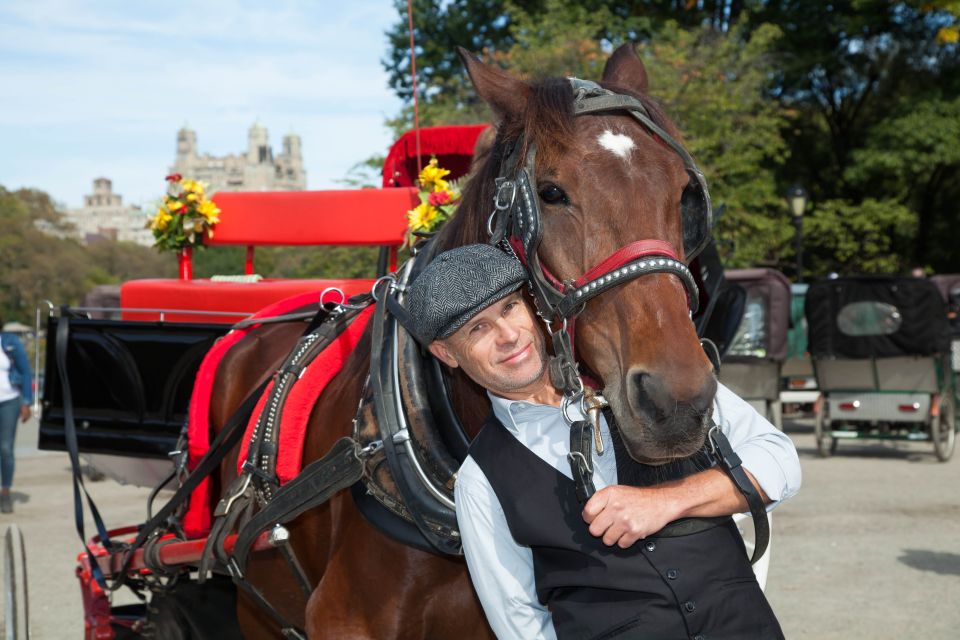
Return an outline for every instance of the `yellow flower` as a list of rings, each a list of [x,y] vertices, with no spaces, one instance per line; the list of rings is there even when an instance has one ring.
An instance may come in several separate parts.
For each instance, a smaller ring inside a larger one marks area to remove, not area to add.
[[[202,197],[204,195],[205,187],[204,183],[198,181],[192,180],[185,180],[182,184],[183,189],[188,193],[195,194]]]
[[[161,231],[165,230],[170,221],[174,218],[163,208],[159,208],[150,225],[150,228]]]
[[[197,194],[193,193],[188,193],[186,197],[187,201],[190,202],[194,202],[198,200],[198,198]]]
[[[210,200],[203,200],[197,208],[198,213],[205,218],[212,224],[219,222],[218,214],[220,213],[220,209]]]
[[[427,203],[423,203],[408,212],[408,218],[409,226],[412,231],[430,231],[438,220],[440,213],[438,209]]]
[[[184,205],[180,200],[172,199],[167,202],[167,207],[171,213],[175,213],[184,207]]]
[[[439,168],[437,158],[432,158],[426,167],[423,168],[419,175],[419,180],[422,187],[428,189],[432,186],[434,192],[445,191],[448,189],[448,184],[443,178],[450,174],[450,170]]]

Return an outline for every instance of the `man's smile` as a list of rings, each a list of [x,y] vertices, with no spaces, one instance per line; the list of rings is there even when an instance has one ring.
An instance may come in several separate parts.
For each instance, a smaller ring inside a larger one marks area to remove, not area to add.
[[[514,365],[527,358],[531,353],[533,344],[531,343],[516,351],[507,357],[499,361],[498,364]]]

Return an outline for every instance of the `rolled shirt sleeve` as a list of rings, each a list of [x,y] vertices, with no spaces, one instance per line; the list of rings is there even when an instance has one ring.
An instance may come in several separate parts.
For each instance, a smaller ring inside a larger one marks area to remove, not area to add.
[[[777,429],[750,405],[723,385],[719,383],[715,403],[715,417],[717,423],[742,461],[743,467],[751,473],[765,493],[773,502],[767,507],[768,511],[784,500],[794,495],[800,488],[802,476],[799,459],[793,442],[787,435]]]
[[[516,543],[511,536],[505,516],[494,491],[476,462],[468,456],[459,470],[455,490],[456,513],[466,559],[472,582],[492,629],[499,640],[555,640],[556,636],[550,612],[537,600],[531,549]]]

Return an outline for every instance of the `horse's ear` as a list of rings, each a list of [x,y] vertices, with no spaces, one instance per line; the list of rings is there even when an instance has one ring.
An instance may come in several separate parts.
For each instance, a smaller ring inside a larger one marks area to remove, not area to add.
[[[648,89],[648,79],[645,67],[635,52],[633,44],[627,43],[616,49],[606,63],[602,77],[603,81],[633,89],[645,94]]]
[[[496,116],[501,119],[507,116],[519,116],[525,110],[530,91],[527,84],[509,75],[495,66],[485,64],[470,52],[460,46],[456,48],[478,94],[493,110]]]

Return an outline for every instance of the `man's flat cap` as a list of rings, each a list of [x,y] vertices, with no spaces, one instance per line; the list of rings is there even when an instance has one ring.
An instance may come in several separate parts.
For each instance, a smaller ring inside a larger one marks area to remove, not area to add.
[[[438,338],[449,337],[480,311],[520,288],[526,280],[526,273],[518,260],[492,245],[474,244],[450,250],[437,256],[414,281],[409,290],[405,304],[415,324],[418,342],[426,346]]]

